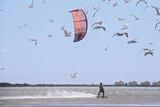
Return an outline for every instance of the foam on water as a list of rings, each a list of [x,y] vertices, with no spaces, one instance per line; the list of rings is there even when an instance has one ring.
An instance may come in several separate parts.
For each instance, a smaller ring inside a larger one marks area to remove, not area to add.
[[[80,98],[91,98],[96,97],[96,95],[89,93],[82,92],[74,91],[66,91],[62,90],[64,91],[57,91],[55,92],[55,96],[58,97],[69,98],[67,97],[73,98],[77,98],[75,97]],[[47,94],[53,96],[52,93],[48,92],[50,93]]]
[[[6,96],[0,97],[0,99],[40,99],[55,98],[95,98],[96,96],[96,95],[89,93],[80,92],[72,91],[63,91],[65,90],[61,91],[57,91],[57,90],[53,93],[49,91],[45,94],[47,95],[32,95],[18,96]]]

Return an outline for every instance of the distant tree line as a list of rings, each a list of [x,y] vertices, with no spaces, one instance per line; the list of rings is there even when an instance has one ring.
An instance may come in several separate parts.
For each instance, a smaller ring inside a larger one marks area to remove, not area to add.
[[[62,86],[60,87],[65,86],[88,86],[86,87],[92,86],[90,87],[94,86],[98,86],[100,84],[92,84],[94,83],[90,84],[29,84],[25,83],[21,84],[17,83],[16,84],[8,83],[0,83],[0,87],[47,87]],[[138,86],[140,87],[145,86],[160,87],[160,81],[154,82],[150,83],[152,82],[146,81],[138,83],[137,81],[126,82],[120,81],[115,82],[114,84],[110,85],[103,85],[106,86],[121,86],[132,87],[130,86],[135,87],[133,86],[138,87]]]
[[[17,83],[16,84],[6,83],[0,83],[0,87],[28,87],[26,86],[31,87],[48,87],[59,86],[63,87],[61,86],[99,86],[97,85],[91,84],[93,85],[85,84],[29,84],[25,83],[21,84]]]

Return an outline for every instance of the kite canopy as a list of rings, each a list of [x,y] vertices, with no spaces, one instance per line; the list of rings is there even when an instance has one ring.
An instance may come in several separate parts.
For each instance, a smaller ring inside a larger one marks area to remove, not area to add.
[[[83,10],[81,9],[78,9],[70,11],[72,14],[74,24],[74,28],[75,34],[74,41],[72,42],[77,42],[83,39],[85,36],[87,32],[88,22],[87,23],[87,18]]]

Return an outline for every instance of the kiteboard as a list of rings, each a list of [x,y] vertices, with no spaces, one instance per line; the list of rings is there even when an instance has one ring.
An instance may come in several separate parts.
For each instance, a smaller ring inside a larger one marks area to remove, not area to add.
[[[95,97],[98,98],[103,98],[101,99],[105,98],[104,99],[108,98],[108,96],[103,96],[105,97],[101,96],[97,97],[99,96]]]

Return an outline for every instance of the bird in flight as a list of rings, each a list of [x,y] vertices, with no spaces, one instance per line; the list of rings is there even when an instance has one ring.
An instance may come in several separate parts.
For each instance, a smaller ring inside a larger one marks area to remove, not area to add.
[[[125,21],[125,18],[123,18],[119,17],[118,20],[119,21]]]
[[[92,27],[96,25],[102,25],[102,21],[96,21],[98,22],[94,22],[91,26]]]
[[[65,28],[65,25],[60,28],[64,33],[65,38],[66,37],[70,37],[72,32],[68,32]]]
[[[33,38],[32,38],[29,40],[33,43],[34,43],[35,46],[37,46],[37,39]]]
[[[28,6],[28,9],[30,9],[34,7],[34,0],[32,0],[31,4]]]
[[[46,35],[50,38],[54,36],[51,34]]]
[[[157,39],[155,37],[153,40],[148,42],[149,45],[153,45],[154,43],[154,41],[155,43]]]
[[[126,3],[129,3],[131,1],[127,0],[122,0]]]
[[[104,50],[104,51],[108,51],[109,47],[109,45],[107,45],[107,46]]]
[[[119,30],[124,30],[128,29],[128,25],[124,24],[122,28]]]
[[[147,2],[144,0],[138,0],[136,4],[137,7],[138,5],[138,4],[142,2],[146,5],[147,5]]]
[[[96,13],[99,12],[99,8],[93,7],[94,12],[92,16],[93,17],[95,17]]]
[[[43,4],[46,4],[46,0],[43,0]]]
[[[26,24],[24,24],[17,27],[19,28],[16,29],[21,29],[21,28],[29,26]]]
[[[160,10],[159,12],[160,9],[160,8],[159,8],[155,6],[150,6],[155,9],[157,15],[159,16],[160,14]]]
[[[7,69],[5,67],[1,67],[0,70],[1,71],[3,71]]]
[[[53,23],[55,21],[52,19],[48,19],[46,20],[50,23]]]
[[[115,7],[119,5],[117,4],[119,3],[115,2],[113,4],[112,2],[112,7]]]
[[[149,42],[149,45],[153,45],[155,43],[153,42]]]
[[[134,40],[131,40],[127,42],[128,44],[133,43],[137,43],[138,42],[137,39],[132,39]]]
[[[152,57],[154,53],[153,52],[153,51],[146,51],[145,53],[144,51],[144,56],[151,55]]]
[[[93,27],[93,30],[97,29],[101,29],[105,31],[106,31],[106,27],[97,25],[98,26]]]
[[[159,29],[158,26],[160,23],[160,22],[157,22],[155,26],[155,30],[160,31],[160,27]]]
[[[141,50],[144,51],[144,56],[150,55],[153,56],[154,52],[153,54],[154,49],[145,48]]]
[[[77,78],[77,72],[75,72],[75,73],[70,75],[71,78]]]
[[[133,14],[129,16],[133,16],[136,21],[140,19],[135,15],[134,16]]]
[[[116,33],[111,37],[118,36],[124,36],[128,38],[128,33],[126,32],[122,33]]]

